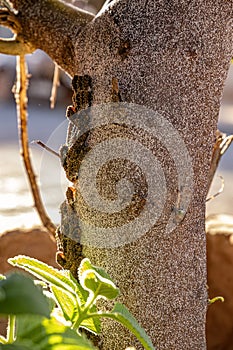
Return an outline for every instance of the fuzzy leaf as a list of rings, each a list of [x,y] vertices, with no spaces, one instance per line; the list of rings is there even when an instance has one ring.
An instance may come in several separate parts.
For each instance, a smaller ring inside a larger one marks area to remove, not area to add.
[[[84,350],[95,349],[95,348],[91,343],[85,336],[81,336],[69,327],[63,325],[59,323],[58,323],[56,319],[52,319],[50,320],[44,319],[43,324],[45,328],[48,335],[52,335],[55,340],[55,334],[62,334],[62,343],[61,341],[57,341],[56,347],[54,349],[58,350],[69,349],[69,348],[68,345],[72,345],[71,349],[80,349]],[[78,347],[76,348],[72,347],[74,346]],[[54,344],[55,346],[55,341]]]
[[[48,265],[33,258],[21,255],[20,255],[13,258],[9,258],[8,261],[11,265],[16,266],[22,268],[28,272],[48,283],[57,287],[65,290],[71,294],[76,298],[76,285],[71,279],[66,276],[64,272],[54,268]]]
[[[83,259],[80,266],[79,271],[79,277],[81,286],[93,294],[97,294],[97,299],[102,297],[110,300],[115,298],[118,296],[119,292],[118,288],[115,285],[110,278],[107,273],[106,273],[101,269],[91,265],[89,259]]]
[[[22,345],[12,344],[3,344],[5,345],[0,344],[0,350],[31,350],[30,346],[26,346],[21,344]],[[35,348],[34,350],[36,350]]]
[[[54,318],[49,319],[39,318],[31,318],[21,317],[18,324],[17,341],[13,344],[18,345],[25,344],[25,345],[30,343],[30,349],[43,350],[92,350],[96,349],[89,340],[85,337],[80,335]]]
[[[89,294],[78,282],[73,276],[71,272],[68,270],[63,270],[62,272],[67,278],[71,280],[76,287],[75,292],[76,292],[76,296],[81,304],[82,307],[86,302],[88,298]]]
[[[80,266],[78,270],[79,275],[79,279],[82,278],[82,274],[86,272],[84,271],[91,270],[95,270],[98,274],[107,279],[113,282],[113,281],[110,276],[109,276],[105,270],[99,267],[92,265],[89,259],[88,258],[84,258],[81,262]]]
[[[80,326],[81,327],[88,330],[89,331],[95,334],[100,334],[101,330],[101,323],[100,319],[96,318],[88,318],[83,320]],[[96,313],[97,309],[95,305],[93,305],[91,309],[88,311],[91,313]]]
[[[1,336],[0,337],[0,344],[4,344],[8,341],[7,340],[5,337]]]
[[[0,289],[1,293],[0,304],[0,314],[10,315],[27,314],[33,314],[42,315],[49,318],[50,313],[48,301],[39,288],[35,286],[32,279],[23,275],[17,273],[13,273],[5,279],[0,281]]]
[[[71,297],[71,294],[66,292],[66,291],[59,288],[55,286],[51,286],[51,290],[57,303],[61,310],[65,319],[68,321],[72,321],[75,314],[76,314],[78,305],[77,304],[77,299],[73,297],[73,294]]]
[[[117,321],[123,325],[133,333],[144,347],[147,350],[155,350],[155,347],[154,347],[150,338],[146,333],[144,329],[139,325],[137,321],[125,306],[119,303],[116,303],[112,311],[110,312],[108,316],[106,314],[104,315],[113,319]]]

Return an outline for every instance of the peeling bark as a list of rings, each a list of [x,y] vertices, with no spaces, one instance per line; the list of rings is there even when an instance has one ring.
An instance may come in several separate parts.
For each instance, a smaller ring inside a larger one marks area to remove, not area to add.
[[[94,106],[113,101],[113,81],[117,81],[121,100],[130,103],[138,104],[157,111],[162,118],[166,118],[179,133],[191,157],[194,177],[191,192],[191,201],[185,216],[172,232],[167,235],[166,226],[176,201],[176,175],[168,156],[159,158],[167,180],[168,200],[157,223],[137,240],[125,245],[109,249],[92,247],[86,244],[82,251],[92,262],[105,268],[122,291],[122,300],[150,335],[157,349],[206,349],[205,322],[207,305],[206,272],[205,203],[208,188],[212,151],[214,144],[220,100],[232,53],[232,24],[233,2],[220,0],[204,2],[200,0],[186,1],[122,0],[114,1],[110,7],[94,20],[88,15],[80,15],[79,11],[67,7],[57,1],[48,0],[32,1],[13,1],[27,39],[35,46],[43,49],[64,69],[71,75],[91,76],[92,81]],[[119,349],[135,343],[121,327],[108,321],[104,323],[103,338],[103,349]],[[103,138],[114,133],[114,125],[110,125],[110,130],[101,135],[95,129],[80,146],[82,151],[95,146]],[[138,138],[154,154],[160,155],[163,150],[159,144],[139,133]],[[107,198],[112,194],[107,171],[102,179],[98,179],[97,184]],[[82,214],[92,220],[85,211],[85,205],[76,194],[72,203],[77,215],[77,221]],[[69,198],[62,208],[63,227],[67,223],[70,204]],[[76,168],[77,176],[73,178],[75,191],[79,190],[79,168]],[[68,139],[68,158],[74,141],[73,130]],[[136,138],[134,131],[130,129],[127,137]],[[81,239],[87,232],[77,231]],[[69,261],[74,269],[74,262],[69,253]],[[137,182],[138,178],[131,174],[132,182]],[[102,218],[102,224],[108,225],[108,219]],[[182,157],[182,152],[178,148],[176,153]],[[113,166],[112,172],[118,172],[117,168]],[[126,163],[126,171],[132,169]],[[105,193],[104,184],[108,186]]]

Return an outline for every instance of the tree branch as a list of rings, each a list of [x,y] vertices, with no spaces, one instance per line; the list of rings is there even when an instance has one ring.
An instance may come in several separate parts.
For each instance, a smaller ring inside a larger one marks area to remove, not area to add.
[[[15,20],[11,26],[10,21],[0,17],[0,24],[10,27],[14,31],[18,34],[22,35],[22,38],[25,43],[29,43],[35,49],[39,48],[45,51],[63,70],[67,71],[70,75],[74,75],[76,65],[74,61],[75,53],[74,43],[76,42],[75,38],[77,37],[82,27],[92,20],[94,16],[73,6],[69,5],[57,0],[36,0],[22,1],[14,0],[10,2],[17,12],[16,18],[20,25],[15,29]],[[12,41],[11,44],[15,47],[11,50],[6,47],[6,43],[2,44],[4,52],[14,52],[18,53],[22,49],[21,46]]]
[[[5,39],[0,39],[0,51],[2,54],[13,55],[23,55],[31,53],[35,50],[34,49],[30,44],[25,44],[24,42],[20,41],[18,37],[16,38],[18,39],[9,39],[11,40]]]
[[[55,106],[57,95],[57,90],[60,85],[60,72],[59,68],[55,63],[54,72],[53,81],[51,93],[50,100],[50,106],[52,110]]]
[[[7,39],[0,38],[0,53],[11,55],[23,55],[31,53],[35,50],[31,43],[25,41],[23,36],[22,33],[22,29],[20,24],[13,9],[7,9],[3,8],[5,9],[0,9],[0,24],[11,29],[15,34],[13,38]]]
[[[33,167],[31,161],[28,145],[27,117],[27,72],[25,58],[24,56],[17,56],[17,81],[16,85],[15,98],[17,105],[18,123],[19,131],[19,135],[21,143],[21,152],[23,159],[26,171],[31,188],[32,193],[34,200],[35,206],[37,210],[41,220],[44,226],[55,236],[56,226],[52,222],[48,216],[46,212],[41,198],[39,189],[37,185],[36,178]]]

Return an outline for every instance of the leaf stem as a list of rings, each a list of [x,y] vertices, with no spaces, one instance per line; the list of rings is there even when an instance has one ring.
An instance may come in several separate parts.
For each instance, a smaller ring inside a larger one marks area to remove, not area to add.
[[[7,344],[7,339],[5,337],[1,336],[0,337],[0,344]]]
[[[8,319],[7,336],[7,343],[11,344],[12,343],[15,341],[15,330],[16,316],[14,315],[9,315]]]
[[[80,312],[79,316],[77,320],[74,324],[72,328],[76,330],[78,329],[84,319],[90,318],[90,314],[89,311],[95,302],[97,297],[99,293],[100,286],[99,285],[95,292],[90,299],[90,301],[87,300],[87,302],[84,306],[83,309],[80,310]]]
[[[126,328],[132,332],[138,340],[143,346],[145,350],[156,350],[153,346],[148,343],[139,333],[136,329],[130,328],[129,327],[127,324],[118,317],[118,313],[108,312],[100,312],[102,311],[94,313],[90,313],[84,318],[109,318],[114,320],[119,323],[120,323]]]

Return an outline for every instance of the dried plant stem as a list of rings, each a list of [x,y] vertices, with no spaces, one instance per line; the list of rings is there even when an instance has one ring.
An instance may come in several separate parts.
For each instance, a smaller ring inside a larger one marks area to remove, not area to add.
[[[45,149],[52,154],[60,158],[60,154],[56,152],[41,141],[39,140],[35,140],[31,142],[34,143],[35,143]]]
[[[219,164],[220,160],[223,155],[227,150],[231,144],[233,140],[233,135],[231,135],[227,136],[227,135],[218,131],[216,138],[216,141],[213,150],[212,158],[211,162],[211,166],[209,174],[209,179],[208,190],[210,190],[210,187],[212,183],[215,173]]]
[[[221,182],[221,186],[219,190],[217,192],[206,199],[206,202],[208,202],[214,199],[222,193],[224,189],[224,183],[225,185],[224,179],[221,175],[217,176],[220,178]]]
[[[27,87],[28,83],[27,78],[27,68],[25,58],[22,54],[21,56],[17,56],[17,77],[15,93],[15,98],[17,106],[19,136],[21,147],[21,153],[26,171],[29,182],[34,200],[35,207],[37,210],[41,220],[44,226],[55,236],[56,226],[52,222],[48,216],[43,205],[36,179],[31,160],[30,155],[28,144],[27,116]]]
[[[51,94],[50,101],[50,106],[53,110],[54,109],[56,101],[57,94],[57,90],[60,85],[59,75],[60,71],[60,70],[57,64],[55,64],[54,71],[53,81]]]

